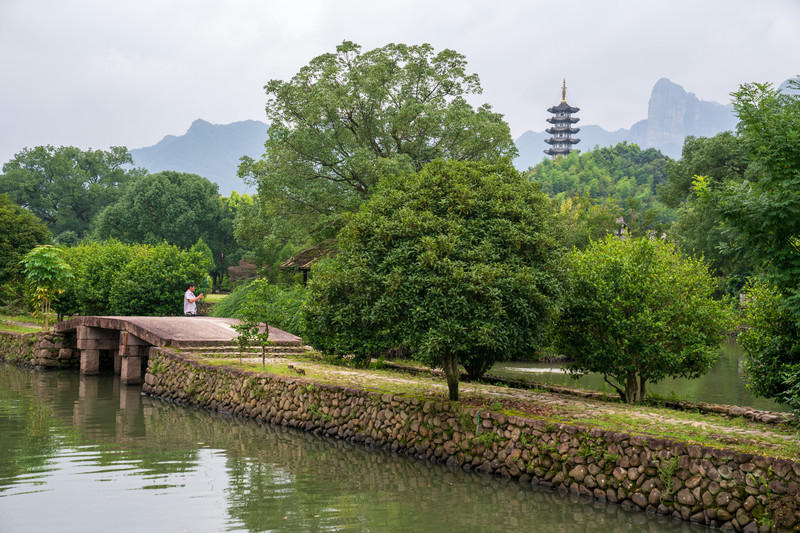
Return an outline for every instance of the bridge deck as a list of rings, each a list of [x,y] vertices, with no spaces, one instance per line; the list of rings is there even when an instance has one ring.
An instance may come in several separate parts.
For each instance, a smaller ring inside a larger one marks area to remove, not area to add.
[[[238,319],[203,317],[133,317],[111,316],[83,316],[54,324],[55,333],[64,333],[74,331],[81,326],[126,331],[155,346],[192,347],[227,345],[235,343],[238,334],[232,326],[239,323]],[[270,326],[269,340],[280,346],[300,346],[303,340],[296,336]]]

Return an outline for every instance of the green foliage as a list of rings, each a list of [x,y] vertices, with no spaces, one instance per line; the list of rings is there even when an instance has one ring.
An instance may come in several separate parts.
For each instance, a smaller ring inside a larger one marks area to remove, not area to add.
[[[93,235],[99,239],[116,239],[129,244],[139,243],[155,245],[165,241],[186,250],[202,240],[213,252],[211,272],[215,274],[215,281],[219,283],[227,267],[238,262],[241,253],[233,235],[233,214],[228,204],[220,199],[217,185],[205,178],[192,174],[167,171],[141,177],[126,187],[119,201],[103,210],[92,223]]]
[[[150,315],[155,316],[168,316],[182,314],[183,295],[189,282],[203,279],[207,275],[208,267],[203,256],[199,252],[182,251],[175,246],[164,243],[155,246],[137,245],[131,259],[124,266],[113,286],[109,296],[109,304],[112,314],[126,316]]]
[[[577,373],[600,372],[626,402],[633,403],[645,398],[646,382],[657,382],[666,377],[694,378],[706,372],[717,359],[719,345],[732,325],[732,314],[724,303],[712,299],[714,281],[703,261],[683,257],[673,245],[660,240],[640,239],[623,240],[609,237],[571,255],[569,263],[570,290],[556,328],[556,348],[574,360],[570,368]]]
[[[277,236],[283,244],[293,238],[298,244],[332,237],[343,226],[343,214],[353,211],[374,192],[381,176],[409,173],[438,158],[469,160],[517,155],[509,128],[502,117],[485,104],[475,109],[465,99],[481,92],[478,75],[466,73],[466,58],[450,49],[436,53],[429,44],[414,46],[392,44],[365,52],[356,44],[345,41],[333,52],[316,57],[289,81],[271,80],[265,87],[270,98],[265,106],[270,127],[264,160],[243,159],[238,175],[258,185],[261,218],[258,225],[261,237]]]
[[[73,277],[70,267],[63,259],[58,248],[48,245],[44,245],[36,247],[27,253],[22,262],[24,266],[26,277],[26,291],[30,299],[38,305],[44,321],[44,329],[49,330],[48,321],[52,302],[63,289],[65,284]]]
[[[222,300],[214,305],[210,314],[215,317],[238,318],[242,318],[240,311],[248,294],[251,289],[254,280],[250,280],[239,285],[228,295]]]
[[[738,131],[749,161],[746,179],[739,182],[729,182],[720,187],[713,187],[707,179],[696,179],[695,190],[704,207],[722,219],[731,247],[738,250],[758,268],[758,275],[775,288],[775,295],[768,295],[766,290],[757,289],[753,295],[763,299],[763,310],[757,302],[755,312],[781,321],[771,327],[765,323],[754,333],[748,350],[751,386],[762,395],[781,394],[782,401],[794,401],[784,395],[795,388],[776,384],[774,380],[790,380],[797,371],[797,351],[795,347],[800,341],[800,283],[800,145],[800,92],[781,93],[769,84],[744,84],[734,95],[734,106],[739,117]],[[783,315],[773,308],[778,304],[790,315]],[[800,80],[793,80],[792,88],[800,89]],[[779,345],[786,350],[782,353],[776,352]],[[766,376],[769,369],[774,374]]]
[[[67,285],[56,306],[56,310],[62,315],[111,315],[110,295],[120,278],[120,274],[135,252],[134,247],[114,240],[102,242],[87,242],[75,247],[64,249],[64,258],[71,268],[75,278]]]
[[[730,132],[723,132],[711,138],[687,137],[684,143],[682,157],[679,161],[669,161],[665,168],[669,180],[659,190],[659,195],[666,205],[677,208],[678,217],[668,232],[685,253],[703,256],[719,279],[718,291],[736,295],[755,270],[752,261],[742,255],[733,243],[721,223],[721,216],[713,210],[708,209],[704,202],[698,200],[694,187],[698,176],[702,176],[705,188],[717,189],[730,183],[743,181],[748,173],[749,158],[739,137]]]
[[[191,250],[200,253],[203,257],[207,265],[209,265],[209,270],[213,270],[215,266],[213,254],[209,246],[205,243],[201,237],[191,248]]]
[[[89,243],[65,250],[65,259],[72,267],[76,277],[68,285],[56,308],[60,314],[143,316],[169,316],[182,314],[182,297],[188,283],[203,279],[207,274],[207,263],[202,254],[195,251],[182,251],[176,247],[165,243],[157,245],[128,245],[113,241]]]
[[[4,304],[15,293],[13,286],[21,281],[23,277],[23,269],[20,262],[26,254],[36,246],[49,243],[51,239],[51,235],[45,224],[29,211],[11,202],[6,194],[0,194],[0,286],[5,286],[6,290],[0,290],[0,305]]]
[[[800,162],[800,94],[782,94],[765,84],[745,84],[734,95],[734,106],[740,119],[738,131],[750,160],[749,178],[739,182],[728,182],[723,188],[709,188],[707,181],[699,182],[696,188],[706,202],[706,207],[714,210],[721,215],[732,242],[760,267],[769,281],[781,290],[790,309],[800,318],[800,287],[797,282],[800,277]],[[795,86],[800,87],[800,82],[795,81]]]
[[[74,147],[55,147],[47,145],[23,150],[3,166],[4,175],[0,175],[0,193],[7,193],[12,201],[27,208],[43,221],[56,237],[64,231],[71,231],[82,237],[87,231],[93,218],[105,207],[117,201],[124,186],[143,174],[144,170],[125,168],[133,162],[126,147],[111,147],[109,151],[93,150],[83,151]]]
[[[659,474],[659,477],[664,484],[665,489],[665,494],[668,496],[673,494],[675,490],[674,489],[673,479],[679,468],[679,461],[677,456],[673,456],[666,459],[658,459],[654,461],[654,463]]]
[[[706,176],[711,177],[715,186],[719,186],[727,182],[743,180],[748,168],[748,157],[740,138],[731,132],[722,132],[710,138],[687,136],[684,141],[681,159],[676,161],[668,160],[665,166],[666,180],[658,189],[660,199],[668,206],[676,208],[695,198],[693,183],[695,176]]]
[[[560,267],[561,249],[548,199],[507,163],[436,161],[414,175],[388,178],[339,235],[339,255],[314,267],[305,311],[307,334],[313,345],[329,353],[352,354],[362,359],[405,343],[417,359],[432,365],[443,364],[452,400],[457,400],[459,360],[469,368],[472,360],[497,361],[533,351],[544,342],[545,331],[561,293]]]
[[[797,320],[797,316],[786,307],[784,297],[777,288],[765,282],[752,281],[746,288],[746,311],[749,328],[740,333],[739,340],[745,354],[744,370],[747,377],[748,385],[756,395],[775,399],[791,405],[795,408],[800,407],[800,392],[797,385],[800,372],[800,325]]]
[[[643,151],[636,145],[623,142],[613,147],[597,149],[583,153],[571,152],[568,156],[545,160],[525,173],[529,179],[540,184],[542,190],[558,202],[575,197],[587,198],[593,201],[610,202],[620,206],[626,222],[635,235],[644,235],[651,230],[659,231],[674,219],[674,212],[659,201],[656,194],[657,187],[666,181],[665,165],[671,160],[652,147]]]
[[[587,197],[571,197],[560,201],[556,200],[558,216],[561,220],[564,230],[566,244],[571,248],[585,249],[592,241],[600,239],[619,230],[621,225],[617,220],[623,214],[623,210],[615,201],[608,199],[600,201],[592,200]]]
[[[265,279],[258,279],[238,287],[220,303],[215,306],[212,312],[213,316],[246,319],[256,322],[262,322],[288,332],[302,337],[305,331],[302,313],[302,307],[306,299],[307,289],[300,284],[295,284],[288,287],[271,283]]]

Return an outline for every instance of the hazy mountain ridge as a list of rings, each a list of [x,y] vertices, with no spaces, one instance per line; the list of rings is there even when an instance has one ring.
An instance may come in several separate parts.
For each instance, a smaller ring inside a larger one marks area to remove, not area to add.
[[[258,160],[263,153],[268,127],[266,123],[253,120],[241,121],[223,125],[218,125],[199,119],[194,121],[183,136],[167,135],[155,145],[130,150],[135,166],[145,168],[152,173],[169,170],[198,174],[218,184],[220,193],[226,196],[233,190],[243,192],[246,186],[236,175],[240,158],[246,155]]]
[[[709,137],[724,131],[735,129],[737,121],[732,105],[724,105],[716,102],[699,100],[693,93],[687,93],[682,87],[663,77],[654,85],[649,102],[647,118],[636,123],[629,129],[620,129],[610,133],[599,126],[589,125],[581,126],[581,131],[575,136],[582,140],[576,147],[582,151],[587,151],[596,147],[612,146],[623,141],[636,144],[643,148],[656,148],[669,157],[680,158],[684,138],[689,135]],[[517,168],[526,169],[537,164],[545,157],[543,151],[547,146],[543,141],[550,136],[543,131],[539,132],[528,130],[516,142],[520,155],[514,162]],[[580,111],[576,116],[580,117]]]

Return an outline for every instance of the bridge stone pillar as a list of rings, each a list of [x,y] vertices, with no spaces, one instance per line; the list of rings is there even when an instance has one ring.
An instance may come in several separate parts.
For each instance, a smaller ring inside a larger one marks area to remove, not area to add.
[[[119,343],[119,351],[121,362],[121,366],[120,381],[126,385],[137,385],[141,384],[143,379],[142,372],[142,365],[143,359],[147,357],[151,345],[147,342],[129,332],[120,332]]]
[[[117,348],[118,332],[114,330],[84,326],[77,327],[77,347],[80,351],[80,373],[83,375],[94,375],[99,374],[100,350],[113,350]]]

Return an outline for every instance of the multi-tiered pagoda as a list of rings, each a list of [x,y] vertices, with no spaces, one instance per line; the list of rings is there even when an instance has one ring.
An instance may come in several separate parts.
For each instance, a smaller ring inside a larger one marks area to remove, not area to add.
[[[559,105],[550,108],[546,111],[555,115],[546,120],[553,125],[545,131],[553,136],[544,141],[552,146],[543,152],[554,157],[558,155],[566,155],[574,149],[571,147],[581,141],[571,135],[578,133],[581,129],[571,126],[576,123],[581,119],[571,116],[576,113],[581,109],[571,106],[566,103],[566,84],[564,79],[562,87],[562,100]]]

